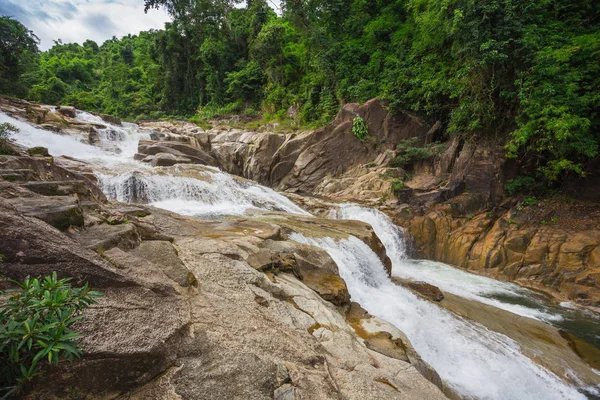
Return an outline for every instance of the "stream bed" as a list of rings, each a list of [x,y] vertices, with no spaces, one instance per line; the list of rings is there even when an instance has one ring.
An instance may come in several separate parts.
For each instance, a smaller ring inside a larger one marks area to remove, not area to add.
[[[347,239],[313,238],[294,233],[290,239],[324,248],[336,262],[354,301],[358,302],[370,313],[391,322],[406,334],[423,359],[433,366],[447,384],[465,398],[474,399],[583,399],[599,394],[597,388],[582,384],[572,384],[579,379],[574,371],[569,382],[535,362],[524,353],[520,343],[475,321],[460,317],[438,305],[422,299],[407,289],[394,283],[388,276],[382,263],[370,248],[352,236]],[[215,168],[178,166],[167,168],[154,168],[133,160],[138,141],[149,137],[148,132],[140,130],[136,125],[113,126],[102,121],[107,128],[100,130],[100,147],[83,143],[73,136],[65,136],[39,129],[0,113],[0,122],[10,122],[21,130],[14,138],[20,144],[26,146],[45,146],[53,156],[69,156],[89,163],[98,179],[99,186],[109,199],[130,203],[141,202],[185,215],[206,219],[245,215],[250,210],[310,215],[283,195],[271,189],[230,175]],[[360,220],[371,224],[385,246],[393,265],[392,274],[403,279],[423,281],[439,287],[442,291],[501,310],[563,329],[598,347],[600,343],[600,321],[597,315],[569,304],[554,304],[543,296],[514,284],[474,275],[441,263],[410,259],[407,255],[402,228],[396,226],[379,210],[350,204],[341,204],[335,218]],[[99,123],[99,117],[78,111],[78,120]]]

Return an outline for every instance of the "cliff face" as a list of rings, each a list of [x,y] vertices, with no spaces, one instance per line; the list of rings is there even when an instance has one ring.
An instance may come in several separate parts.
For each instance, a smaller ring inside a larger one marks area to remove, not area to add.
[[[521,216],[529,211],[516,212],[516,208],[498,209],[494,212],[482,213],[467,217],[458,216],[447,206],[441,206],[423,216],[417,216],[405,222],[414,240],[416,253],[421,257],[441,261],[473,272],[500,279],[514,281],[520,284],[552,293],[563,299],[575,301],[585,305],[598,307],[600,303],[600,290],[598,286],[600,267],[600,228],[582,225],[580,229],[565,229],[558,223],[536,221],[530,224]]]
[[[600,305],[600,293],[597,288],[598,257],[600,238],[597,224],[591,223],[598,220],[598,203],[553,200],[522,207],[520,198],[507,198],[504,192],[505,182],[513,167],[505,162],[503,146],[493,142],[463,143],[458,138],[443,143],[431,158],[414,161],[406,170],[388,167],[389,160],[396,154],[396,146],[404,140],[414,138],[414,146],[422,146],[440,138],[439,124],[429,127],[410,114],[388,115],[383,102],[372,100],[363,105],[351,104],[344,106],[332,124],[320,130],[289,135],[251,132],[227,128],[216,128],[208,131],[202,140],[195,139],[182,128],[161,126],[162,141],[199,141],[214,157],[220,167],[227,171],[291,193],[307,194],[339,201],[359,202],[378,207],[393,217],[398,224],[404,226],[413,238],[417,256],[445,262],[478,273],[549,291],[561,297],[591,306]],[[362,144],[351,134],[352,118],[362,116],[368,126],[368,139]],[[595,191],[594,181],[588,178],[579,192],[587,197]],[[148,127],[157,127],[157,123],[148,123]]]

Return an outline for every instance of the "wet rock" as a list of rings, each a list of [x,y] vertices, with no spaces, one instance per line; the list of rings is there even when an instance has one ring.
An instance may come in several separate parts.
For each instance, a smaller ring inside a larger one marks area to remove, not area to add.
[[[397,283],[401,282],[400,284],[407,287],[423,297],[428,299],[432,301],[439,302],[444,299],[444,295],[439,288],[433,285],[429,284],[425,282],[417,281],[412,281],[404,282],[394,278],[393,276],[392,280]]]
[[[93,114],[98,116],[104,121],[117,126],[122,126],[122,122],[121,119],[115,116],[98,113],[93,113]]]
[[[154,141],[140,141],[138,148],[138,153],[156,157],[160,154],[170,154],[177,157],[181,157],[190,160],[187,162],[198,164],[216,166],[216,162],[214,158],[208,154],[203,150],[184,143],[163,141],[156,142]]]
[[[59,113],[70,118],[76,118],[76,111],[75,107],[69,106],[58,106],[56,109]]]
[[[154,155],[152,160],[151,161],[152,166],[164,167],[171,166],[177,164],[177,156],[167,153],[156,153],[158,154]]]

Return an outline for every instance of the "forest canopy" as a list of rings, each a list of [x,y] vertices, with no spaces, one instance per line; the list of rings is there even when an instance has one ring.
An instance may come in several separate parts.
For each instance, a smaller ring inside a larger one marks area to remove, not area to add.
[[[600,2],[592,0],[283,0],[279,16],[266,0],[140,0],[140,7],[166,9],[173,18],[163,29],[109,40],[100,45],[89,40],[80,45],[57,42],[50,50],[38,54],[35,35],[16,21],[6,17],[0,18],[0,92],[44,103],[65,104],[131,119],[203,115],[212,112],[261,114],[284,119],[289,108],[295,106],[301,123],[314,126],[327,124],[343,103],[365,101],[376,96],[387,101],[391,110],[409,110],[429,122],[441,121],[447,134],[469,139],[504,140],[508,157],[525,159],[548,181],[558,181],[569,175],[584,175],[590,161],[598,158],[600,137]]]

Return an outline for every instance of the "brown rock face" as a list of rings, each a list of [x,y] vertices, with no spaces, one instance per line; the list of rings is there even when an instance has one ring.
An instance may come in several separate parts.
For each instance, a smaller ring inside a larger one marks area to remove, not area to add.
[[[600,289],[597,278],[600,272],[600,230],[566,231],[562,228],[549,225],[520,224],[510,217],[511,210],[498,217],[486,214],[480,214],[471,219],[454,217],[449,212],[440,210],[421,217],[416,217],[409,222],[408,228],[414,239],[417,253],[422,257],[437,260],[466,269],[473,272],[504,280],[514,281],[522,285],[548,291],[560,297],[594,307],[600,306]]]

